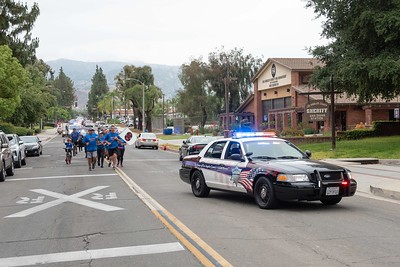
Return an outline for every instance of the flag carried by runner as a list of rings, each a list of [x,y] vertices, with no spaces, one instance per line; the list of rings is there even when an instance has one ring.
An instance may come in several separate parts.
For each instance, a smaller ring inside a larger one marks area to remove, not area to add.
[[[133,132],[128,129],[130,128],[125,128],[119,135],[128,145],[133,145],[137,138],[136,136]]]

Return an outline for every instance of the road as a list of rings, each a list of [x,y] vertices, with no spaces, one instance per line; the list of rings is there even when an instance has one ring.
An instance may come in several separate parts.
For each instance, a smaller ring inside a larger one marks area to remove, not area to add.
[[[16,174],[0,185],[0,266],[15,266],[19,263],[36,262],[35,266],[47,259],[47,266],[200,266],[208,263],[238,266],[372,266],[400,266],[400,223],[399,202],[388,202],[361,194],[343,200],[338,206],[326,207],[317,202],[289,202],[274,210],[260,210],[251,197],[221,192],[211,191],[209,198],[200,199],[193,196],[190,187],[179,179],[178,171],[180,164],[177,154],[166,151],[127,148],[124,167],[116,171],[106,168],[88,171],[82,153],[75,157],[71,166],[65,165],[60,136],[44,145],[44,154],[39,157],[29,157],[25,167],[16,170]],[[370,166],[367,174],[379,173],[377,168]]]

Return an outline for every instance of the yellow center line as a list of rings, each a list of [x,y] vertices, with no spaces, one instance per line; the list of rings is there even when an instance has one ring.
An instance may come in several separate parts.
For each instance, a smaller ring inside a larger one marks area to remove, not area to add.
[[[204,266],[233,266],[219,254],[198,236],[187,227],[173,215],[156,201],[119,168],[115,168],[118,174],[135,194],[152,212],[169,230]]]

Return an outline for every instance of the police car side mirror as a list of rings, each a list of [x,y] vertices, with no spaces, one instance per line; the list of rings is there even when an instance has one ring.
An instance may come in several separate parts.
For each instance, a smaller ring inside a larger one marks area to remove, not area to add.
[[[183,144],[186,144],[188,142],[184,141],[183,140]]]
[[[239,154],[232,154],[230,157],[231,160],[242,161],[244,161],[244,158]]]
[[[247,160],[252,161],[251,156],[252,154],[253,156],[253,152],[249,152],[244,155],[249,159]]]
[[[312,153],[311,152],[310,150],[306,150],[305,153],[309,159],[310,158],[311,158]]]

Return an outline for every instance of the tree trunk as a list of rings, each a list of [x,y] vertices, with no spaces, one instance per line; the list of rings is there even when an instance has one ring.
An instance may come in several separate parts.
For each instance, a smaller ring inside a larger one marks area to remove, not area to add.
[[[202,107],[202,117],[201,122],[201,126],[203,129],[205,125],[207,120],[207,113],[205,107]]]
[[[148,132],[152,132],[152,124],[151,117],[150,113],[152,112],[146,112],[146,119],[147,117],[146,124],[146,128],[144,128],[148,130]]]

